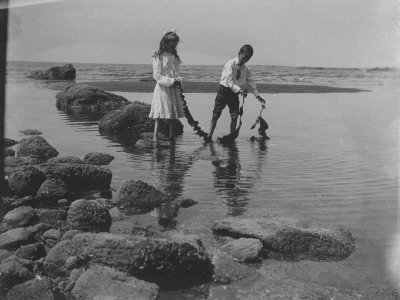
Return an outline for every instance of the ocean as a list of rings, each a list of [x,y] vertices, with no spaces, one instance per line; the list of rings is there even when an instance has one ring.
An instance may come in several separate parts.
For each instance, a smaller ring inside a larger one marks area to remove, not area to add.
[[[256,83],[357,88],[360,92],[303,92],[261,93],[267,104],[262,116],[269,124],[267,134],[271,139],[263,143],[249,141],[257,132],[250,129],[260,111],[260,105],[251,94],[244,104],[243,126],[234,145],[205,144],[192,130],[185,119],[181,119],[184,126],[184,134],[177,138],[175,144],[149,147],[137,146],[135,140],[99,134],[97,126],[100,116],[86,115],[68,115],[55,109],[55,96],[58,90],[48,88],[47,83],[26,78],[27,71],[44,70],[64,63],[24,62],[9,62],[7,66],[5,136],[17,140],[25,138],[18,130],[31,128],[43,131],[42,136],[64,156],[82,157],[89,152],[104,152],[116,157],[109,166],[113,174],[112,187],[114,196],[125,179],[142,180],[170,194],[195,199],[199,204],[179,211],[174,227],[178,230],[199,234],[206,245],[217,245],[211,234],[210,228],[214,221],[230,216],[241,217],[275,214],[309,218],[349,228],[356,240],[357,251],[341,262],[302,262],[290,263],[265,261],[257,266],[262,274],[271,264],[277,264],[286,270],[290,278],[333,288],[359,290],[375,286],[388,290],[399,288],[400,254],[398,210],[400,69],[391,68],[351,69],[271,66],[250,66]],[[77,73],[76,82],[123,82],[127,85],[149,80],[152,74],[151,65],[97,64],[74,63]],[[189,109],[204,131],[208,132],[215,93],[186,93]],[[222,66],[184,66],[182,70],[183,82],[218,82]],[[242,290],[241,296],[228,295],[226,299],[260,299],[252,284],[239,282],[231,284],[230,289]],[[116,91],[112,91],[132,101],[151,102],[152,93]],[[229,125],[229,115],[225,109],[218,123],[214,137],[225,135]],[[188,292],[172,293],[162,293],[162,299],[191,299]],[[202,299],[210,298],[215,287],[210,286]]]

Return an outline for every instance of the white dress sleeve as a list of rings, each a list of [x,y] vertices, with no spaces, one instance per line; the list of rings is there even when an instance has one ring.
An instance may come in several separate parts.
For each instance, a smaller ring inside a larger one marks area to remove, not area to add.
[[[162,61],[159,57],[155,57],[152,61],[153,61],[153,77],[156,81],[157,83],[168,87],[173,85],[174,79],[170,77],[166,76],[163,76],[161,70],[162,72]]]

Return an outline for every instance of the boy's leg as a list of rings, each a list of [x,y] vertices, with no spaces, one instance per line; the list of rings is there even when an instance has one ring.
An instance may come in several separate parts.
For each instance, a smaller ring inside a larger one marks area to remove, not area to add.
[[[238,95],[234,94],[228,103],[229,111],[231,116],[230,133],[232,133],[236,130],[238,117],[239,115],[239,100]]]
[[[230,133],[232,133],[236,130],[237,124],[238,115],[236,114],[231,114],[231,120],[230,129]]]
[[[217,118],[213,113],[213,116],[211,120],[209,133],[209,137],[212,138],[213,133],[217,124],[217,123],[219,116]]]

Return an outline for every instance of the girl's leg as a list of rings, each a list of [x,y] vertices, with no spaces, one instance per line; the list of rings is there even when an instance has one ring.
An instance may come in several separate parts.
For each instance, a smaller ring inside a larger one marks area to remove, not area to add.
[[[158,140],[158,133],[159,129],[160,119],[156,119],[155,121],[154,128],[154,133],[153,140]]]

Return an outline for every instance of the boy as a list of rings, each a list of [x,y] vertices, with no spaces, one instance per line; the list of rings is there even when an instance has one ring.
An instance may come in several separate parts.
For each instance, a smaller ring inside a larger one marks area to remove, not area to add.
[[[251,89],[255,97],[260,101],[263,106],[265,105],[265,100],[261,98],[258,92],[250,70],[246,64],[249,61],[253,54],[253,49],[251,45],[246,44],[240,48],[239,52],[237,57],[228,61],[223,68],[220,82],[220,86],[215,101],[209,133],[209,139],[211,140],[218,120],[225,106],[228,105],[231,118],[230,133],[235,131],[239,114],[239,94],[247,98],[247,93],[240,87],[246,83],[247,83]]]

